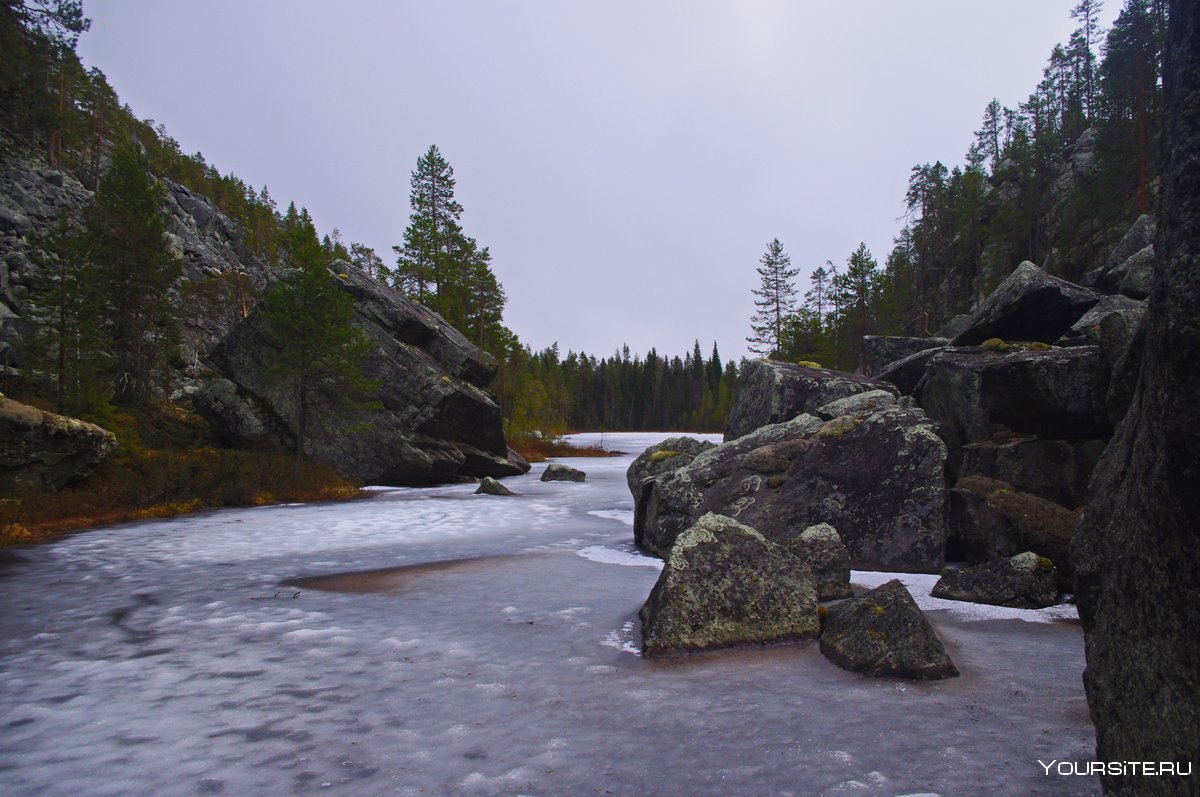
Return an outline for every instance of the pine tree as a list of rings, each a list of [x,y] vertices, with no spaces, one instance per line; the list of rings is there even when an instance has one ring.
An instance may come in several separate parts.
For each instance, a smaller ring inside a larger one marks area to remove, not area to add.
[[[795,309],[795,288],[792,282],[799,270],[791,268],[790,257],[784,252],[781,242],[776,238],[769,243],[766,252],[760,260],[761,267],[755,268],[761,279],[761,286],[754,291],[756,311],[751,320],[753,335],[747,338],[751,351],[766,356],[777,356],[783,349],[785,320]]]
[[[264,298],[265,339],[275,351],[266,371],[269,382],[289,397],[293,425],[296,432],[296,459],[302,459],[306,449],[309,423],[314,411],[352,411],[364,405],[363,397],[378,387],[364,376],[363,360],[373,350],[373,344],[353,323],[353,299],[339,288],[326,264],[327,256],[317,239],[315,228],[306,210],[296,211],[294,205],[289,208],[285,243],[292,272],[278,280]]]

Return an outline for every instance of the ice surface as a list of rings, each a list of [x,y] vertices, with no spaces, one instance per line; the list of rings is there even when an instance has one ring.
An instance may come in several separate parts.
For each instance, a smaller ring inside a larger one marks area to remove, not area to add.
[[[1045,775],[1036,759],[1091,760],[1094,743],[1081,684],[1082,636],[1075,622],[965,621],[953,607],[928,613],[963,676],[946,682],[916,683],[860,678],[827,663],[813,643],[667,660],[642,659],[636,615],[659,571],[631,547],[625,470],[633,456],[665,435],[604,435],[604,445],[627,456],[565,461],[588,472],[586,484],[538,483],[540,468],[507,482],[517,497],[473,496],[473,485],[381,490],[358,502],[226,511],[102,529],[19,553],[0,569],[0,768],[4,795],[558,794],[701,795],[1096,794],[1093,779]],[[289,585],[302,579],[328,576],[333,583],[365,586],[355,593]],[[863,588],[884,574],[854,574]]]

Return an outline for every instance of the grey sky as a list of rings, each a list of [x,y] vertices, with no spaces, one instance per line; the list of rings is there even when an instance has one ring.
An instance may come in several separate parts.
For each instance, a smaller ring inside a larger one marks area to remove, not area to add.
[[[715,338],[725,360],[745,354],[757,260],[775,236],[805,273],[829,259],[841,265],[860,240],[883,262],[899,229],[909,169],[922,161],[960,163],[990,98],[1014,107],[1032,91],[1054,43],[1065,42],[1074,26],[1068,13],[1075,0],[859,0],[855,2],[500,2],[91,0],[84,9],[94,22],[78,48],[85,63],[103,70],[118,93],[139,115],[164,123],[183,148],[258,187],[266,183],[277,201],[307,205],[322,233],[338,226],[347,241],[362,241],[390,260],[407,224],[409,177],[418,156],[434,142],[455,169],[465,231],[492,250],[495,270],[510,297],[505,321],[527,344],[609,355],[624,342],[636,353],[683,354],[697,337],[706,356]],[[1121,3],[1109,0],[1103,20],[1110,25]]]

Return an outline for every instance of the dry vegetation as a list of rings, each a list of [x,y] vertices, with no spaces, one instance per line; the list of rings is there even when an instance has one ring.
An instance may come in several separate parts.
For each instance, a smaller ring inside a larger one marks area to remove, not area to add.
[[[170,517],[209,508],[260,505],[282,502],[344,500],[360,497],[360,489],[328,469],[309,463],[299,463],[290,455],[214,448],[205,444],[208,430],[198,418],[169,411],[143,412],[114,414],[102,424],[116,434],[121,446],[82,485],[56,490],[30,491],[0,499],[0,547],[49,540],[65,532],[120,522]]]
[[[508,439],[508,446],[518,453],[531,463],[542,462],[555,457],[606,457],[622,455],[623,452],[607,450],[598,446],[577,446],[558,440],[521,436]]]

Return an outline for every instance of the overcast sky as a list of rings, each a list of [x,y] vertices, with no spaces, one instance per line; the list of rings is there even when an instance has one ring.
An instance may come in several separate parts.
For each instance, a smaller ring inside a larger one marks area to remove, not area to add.
[[[337,226],[346,240],[367,243],[390,261],[408,220],[409,177],[420,154],[435,143],[454,168],[465,230],[493,253],[494,268],[509,296],[505,322],[528,344],[607,355],[626,342],[635,353],[684,354],[698,338],[706,357],[715,339],[725,360],[745,355],[757,262],[771,238],[779,237],[807,287],[807,272],[829,259],[841,265],[861,240],[883,262],[900,227],[908,171],[919,162],[960,163],[991,97],[1013,107],[1032,92],[1054,44],[1069,38],[1073,0],[845,0],[841,2],[651,2],[314,0],[89,0],[84,11],[94,21],[78,47],[85,64],[99,67],[137,115],[163,123],[184,148],[257,187],[266,184],[278,202],[308,206],[322,234]],[[1115,19],[1121,2],[1108,0],[1103,21]]]

